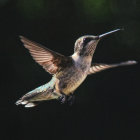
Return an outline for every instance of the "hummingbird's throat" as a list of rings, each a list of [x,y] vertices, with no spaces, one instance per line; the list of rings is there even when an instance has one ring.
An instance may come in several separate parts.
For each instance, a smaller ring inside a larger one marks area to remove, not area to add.
[[[71,56],[73,60],[77,63],[82,63],[80,64],[85,63],[88,64],[86,63],[91,63],[92,57],[90,56],[84,56],[86,57],[80,56],[77,52],[75,53]]]
[[[72,58],[74,61],[78,61],[80,57],[78,53],[76,51],[72,56]]]

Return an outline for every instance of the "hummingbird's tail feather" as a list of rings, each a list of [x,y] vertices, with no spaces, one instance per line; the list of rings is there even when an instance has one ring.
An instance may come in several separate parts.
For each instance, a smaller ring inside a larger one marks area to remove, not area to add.
[[[21,105],[19,104],[25,105],[29,102],[28,101],[20,99],[16,102],[16,105]]]
[[[34,102],[29,102],[26,100],[21,100],[21,99],[17,101],[16,104],[17,105],[21,105],[19,104],[23,105],[25,105],[23,106],[30,108],[28,107],[33,107],[37,105],[38,104],[32,103]]]
[[[47,92],[45,93],[39,93],[36,95],[32,95],[30,96],[28,95],[29,93],[26,94],[16,102],[16,105],[24,105],[26,107],[35,107],[37,105],[36,102],[39,102],[47,100],[58,99],[59,97],[60,96],[55,93],[51,93]],[[32,94],[34,94],[33,92]]]
[[[57,99],[61,96],[59,94],[55,93],[54,92],[53,88],[48,87],[47,85],[42,85],[44,86],[40,86],[40,87],[33,90],[29,92],[19,99],[16,103],[16,105],[24,105],[26,107],[33,107],[37,105],[35,102],[47,100]]]
[[[38,104],[36,104],[32,102],[30,103],[28,103],[24,106],[27,108],[34,107]]]

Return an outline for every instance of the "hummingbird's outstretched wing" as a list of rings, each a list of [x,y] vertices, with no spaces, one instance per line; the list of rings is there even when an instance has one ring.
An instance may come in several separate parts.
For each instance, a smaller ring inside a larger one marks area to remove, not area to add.
[[[138,62],[131,60],[133,61],[128,61],[115,64],[103,64],[99,63],[98,65],[98,63],[94,63],[90,68],[88,74],[93,74],[107,69],[116,67],[121,66],[132,65],[137,63]]]
[[[47,48],[42,45],[28,39],[22,36],[20,36],[20,38],[24,45],[29,51],[34,60],[39,64],[48,72],[51,74],[54,74],[60,70],[61,68],[67,66],[65,65],[71,62],[71,60],[69,57],[65,57],[65,56],[51,50]]]

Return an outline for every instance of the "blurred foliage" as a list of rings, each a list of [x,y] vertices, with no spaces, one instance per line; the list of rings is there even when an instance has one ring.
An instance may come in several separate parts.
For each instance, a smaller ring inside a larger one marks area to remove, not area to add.
[[[75,0],[76,6],[79,9],[77,10],[81,13],[81,17],[82,16],[88,17],[88,20],[94,20],[95,23],[96,21],[99,22],[99,20],[106,20],[110,17],[110,13],[111,14],[109,5],[108,0],[77,0],[76,2]]]
[[[35,18],[39,18],[40,16],[44,16],[44,13],[47,9],[44,4],[44,0],[20,0],[18,1],[17,2],[17,6],[18,10],[22,13],[22,15],[28,18],[32,18],[31,19]]]
[[[118,37],[115,39],[119,42],[121,42],[122,46],[119,44],[117,45],[121,48],[126,48],[131,49],[136,52],[140,52],[140,44],[139,40],[140,28],[140,1],[138,0],[80,0],[72,0],[68,1],[64,0],[8,0],[0,0],[0,6],[3,10],[0,12],[4,14],[8,8],[7,15],[2,14],[4,19],[7,16],[11,16],[11,20],[9,17],[9,21],[13,22],[15,21],[11,21],[12,16],[22,21],[21,24],[25,29],[25,24],[30,27],[29,33],[31,34],[35,33],[35,29],[38,30],[36,33],[42,31],[42,33],[46,35],[48,33],[50,37],[57,33],[61,32],[61,34],[65,34],[70,37],[75,37],[75,40],[79,36],[85,34],[97,34],[105,32],[111,30],[115,28],[123,28],[126,30],[122,34],[118,34]],[[63,41],[59,35],[57,40]],[[41,28],[47,29],[47,33]],[[52,31],[50,27],[54,29]],[[37,25],[33,24],[36,23]],[[26,30],[23,31],[26,32]]]
[[[0,6],[4,6],[9,0],[0,0]]]

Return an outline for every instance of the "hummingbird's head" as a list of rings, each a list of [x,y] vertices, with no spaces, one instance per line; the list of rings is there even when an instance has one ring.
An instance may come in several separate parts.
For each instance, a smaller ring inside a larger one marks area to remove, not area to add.
[[[80,56],[83,57],[88,56],[92,56],[100,39],[101,39],[106,36],[113,33],[118,31],[122,29],[117,29],[112,31],[111,31],[98,36],[88,35],[83,36],[76,40],[74,50],[74,54],[76,54],[76,56]]]
[[[96,47],[99,40],[99,36],[98,36],[87,35],[83,36],[76,40],[74,49],[74,53],[75,53],[80,56],[88,56],[92,55]]]

